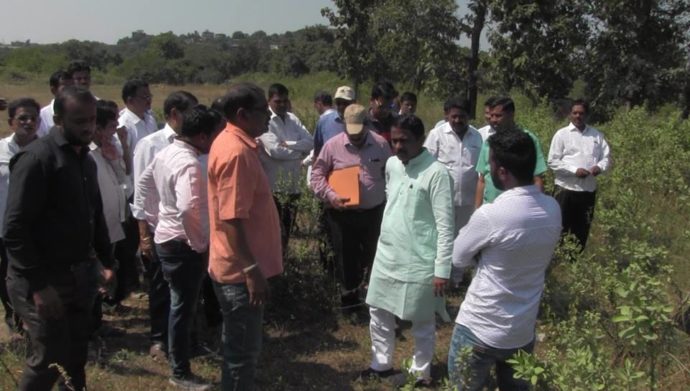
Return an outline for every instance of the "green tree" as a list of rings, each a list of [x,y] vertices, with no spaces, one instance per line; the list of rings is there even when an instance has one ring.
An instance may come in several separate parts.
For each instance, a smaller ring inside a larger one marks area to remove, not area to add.
[[[686,80],[688,71],[686,67],[687,55],[685,51],[688,40],[687,32],[690,27],[690,10],[687,0],[638,0],[634,1],[612,0],[593,0],[591,4],[589,18],[593,27],[585,57],[584,78],[586,82],[586,92],[596,107],[603,111],[608,108],[623,105],[631,107],[646,103],[653,107],[661,103],[678,99]]]
[[[444,97],[460,89],[464,82],[463,56],[455,41],[459,39],[462,32],[462,26],[455,14],[457,6],[454,0],[387,0],[378,6],[372,16],[371,35],[378,38],[375,44],[376,52],[385,62],[376,69],[383,72],[379,75],[394,80],[409,83],[414,91],[420,91],[425,87],[435,93]]]
[[[535,104],[542,96],[552,100],[568,96],[574,82],[581,72],[580,63],[581,54],[588,36],[588,27],[583,0],[556,0],[548,2],[536,2],[529,0],[517,0],[515,1],[490,1],[489,8],[493,27],[490,31],[489,39],[492,46],[491,53],[497,65],[493,70],[492,77],[497,80],[505,91],[509,91],[513,88],[520,88]]]
[[[332,27],[336,28],[336,61],[338,74],[351,80],[356,92],[362,82],[368,79],[372,70],[377,68],[375,52],[375,37],[370,35],[371,15],[375,8],[381,1],[377,0],[334,0],[335,10],[328,8],[323,8],[320,13],[328,19]]]

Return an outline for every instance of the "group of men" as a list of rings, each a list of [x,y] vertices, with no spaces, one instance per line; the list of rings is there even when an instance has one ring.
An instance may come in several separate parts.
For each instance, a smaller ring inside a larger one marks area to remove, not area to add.
[[[474,276],[457,317],[448,363],[451,381],[462,389],[482,389],[495,363],[500,390],[526,389],[527,384],[515,378],[506,360],[519,350],[532,351],[538,306],[544,284],[545,272],[562,232],[574,234],[581,247],[585,245],[593,215],[596,176],[610,168],[609,147],[600,132],[586,125],[587,103],[580,100],[573,101],[569,126],[556,132],[547,160],[556,177],[556,200],[544,194],[543,176],[547,168],[537,136],[514,122],[515,105],[510,97],[490,98],[484,107],[488,126],[478,131],[469,125],[469,107],[463,99],[451,98],[444,105],[445,118],[426,134],[424,124],[412,113],[393,113],[394,88],[386,82],[374,86],[368,107],[339,104],[339,122],[320,117],[315,136],[321,140],[324,134],[332,134],[315,155],[309,184],[317,197],[325,202],[324,213],[341,280],[343,310],[359,307],[363,298],[369,309],[371,342],[371,365],[361,373],[361,378],[395,376],[394,384],[402,379],[392,368],[397,318],[412,322],[415,350],[409,370],[416,378],[417,385],[429,385],[432,381],[430,369],[434,351],[436,314],[447,317],[443,296],[452,276],[461,277],[465,269],[474,268]],[[355,206],[328,181],[333,172],[358,166],[359,196]],[[469,381],[458,374],[456,358],[464,346],[473,349],[465,364],[472,370]],[[414,104],[400,104],[414,111]],[[338,94],[348,87],[339,87]]]
[[[166,124],[160,131],[151,110],[152,95],[146,81],[128,80],[122,88],[123,110],[113,102],[99,101],[89,90],[90,68],[78,62],[50,77],[50,88],[56,98],[42,109],[32,98],[9,102],[10,136],[0,141],[0,207],[6,206],[2,234],[3,301],[10,326],[26,331],[33,345],[19,388],[27,390],[50,389],[60,374],[48,364],[57,363],[65,369],[74,388],[84,388],[87,347],[99,284],[110,288],[108,296],[121,301],[138,281],[136,256],[140,256],[149,282],[149,307],[153,356],[170,361],[170,383],[182,388],[204,390],[211,386],[191,372],[190,361],[199,292],[210,291],[223,317],[222,389],[252,390],[262,335],[263,307],[269,297],[268,278],[279,275],[297,212],[304,164],[309,167],[309,187],[323,203],[321,220],[333,252],[344,312],[358,312],[366,302],[370,318],[371,362],[362,377],[393,376],[396,318],[411,322],[416,347],[410,370],[420,385],[430,385],[437,313],[446,318],[444,291],[466,268],[476,269],[457,318],[448,361],[450,379],[464,389],[481,389],[495,363],[500,389],[519,389],[526,385],[515,379],[505,360],[519,349],[531,351],[545,271],[561,234],[561,223],[584,247],[592,217],[597,176],[610,168],[609,148],[600,132],[586,125],[587,103],[573,101],[569,126],[555,133],[547,163],[556,175],[556,201],[543,193],[543,175],[547,169],[537,137],[514,122],[515,105],[510,98],[490,98],[484,107],[488,126],[478,131],[469,124],[469,107],[463,99],[451,98],[444,105],[444,117],[430,132],[414,113],[418,98],[410,92],[399,96],[390,82],[375,83],[367,107],[358,104],[354,90],[347,86],[316,94],[313,105],[320,115],[312,135],[290,109],[289,89],[276,82],[265,93],[254,84],[237,84],[207,109],[190,92],[178,91],[168,95],[163,108]],[[356,167],[358,200],[338,193],[329,179],[335,171]],[[470,382],[457,375],[456,357],[463,347],[472,346]]]

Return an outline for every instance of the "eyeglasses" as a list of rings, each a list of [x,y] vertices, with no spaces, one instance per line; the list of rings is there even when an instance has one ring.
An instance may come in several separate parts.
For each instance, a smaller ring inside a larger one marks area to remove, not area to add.
[[[37,116],[29,115],[22,115],[15,117],[15,119],[20,122],[26,122],[31,121],[36,122],[38,118]]]
[[[140,99],[147,100],[152,100],[153,96],[154,95],[136,95],[134,96]]]

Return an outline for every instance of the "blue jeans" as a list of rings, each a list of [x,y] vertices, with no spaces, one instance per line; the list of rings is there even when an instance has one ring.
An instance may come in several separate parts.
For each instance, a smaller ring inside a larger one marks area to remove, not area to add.
[[[453,333],[450,346],[448,360],[448,371],[451,384],[457,386],[458,391],[471,390],[469,391],[481,390],[486,386],[492,365],[496,365],[497,383],[501,391],[517,391],[529,389],[529,383],[523,380],[513,378],[513,368],[505,362],[520,350],[532,352],[534,345],[534,341],[520,348],[512,349],[500,349],[491,347],[482,342],[471,330],[460,324],[456,324]],[[465,346],[472,349],[466,363],[456,363],[460,352]],[[469,372],[469,379],[463,379],[462,372],[457,366],[466,365]]]
[[[254,389],[254,377],[259,354],[261,349],[262,339],[263,306],[254,307],[249,304],[249,293],[245,283],[235,284],[221,284],[213,281],[214,289],[220,305],[223,317],[222,339],[223,345],[222,391],[250,391]]]
[[[156,244],[156,249],[160,262],[163,276],[168,283],[170,290],[170,309],[168,321],[168,354],[173,376],[178,377],[183,377],[191,373],[190,362],[190,338],[198,301],[202,280],[206,266],[203,255],[192,250],[186,243],[179,241],[171,241],[160,245]]]

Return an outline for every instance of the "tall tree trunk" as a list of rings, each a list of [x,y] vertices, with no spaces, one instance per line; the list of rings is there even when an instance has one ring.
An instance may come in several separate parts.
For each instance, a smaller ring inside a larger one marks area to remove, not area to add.
[[[479,0],[477,3],[471,34],[471,55],[468,66],[468,83],[467,98],[469,102],[470,116],[474,120],[477,104],[478,87],[477,82],[477,71],[479,63],[479,51],[481,34],[485,23],[487,8],[485,0]]]

